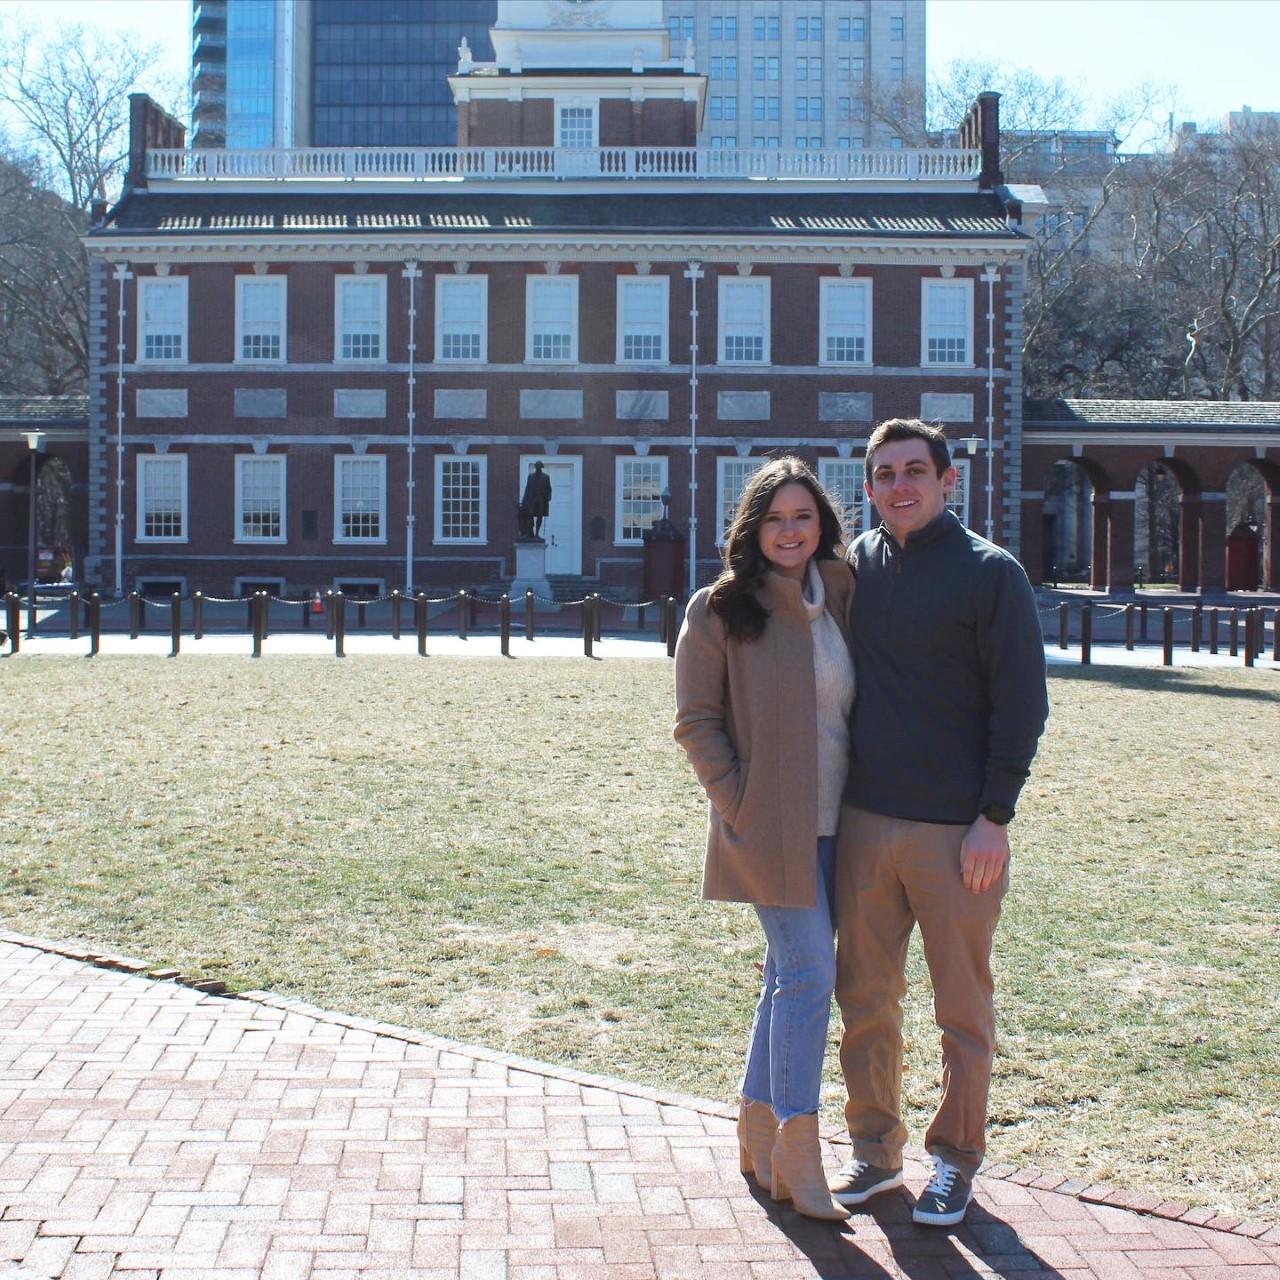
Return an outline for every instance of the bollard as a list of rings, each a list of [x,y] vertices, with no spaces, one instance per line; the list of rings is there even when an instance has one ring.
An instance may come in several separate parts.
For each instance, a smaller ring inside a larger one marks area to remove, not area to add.
[[[345,634],[345,595],[339,591],[333,594],[334,630],[335,656],[344,658]]]
[[[677,604],[675,597],[670,595],[666,597],[665,620],[666,649],[668,657],[674,658],[677,638],[676,618]]]
[[[7,619],[7,628],[10,640],[12,654],[17,654],[20,650],[20,616],[19,599],[15,592],[6,593],[5,600]]]
[[[638,603],[636,611],[636,631],[641,632],[645,631],[646,617],[646,607],[645,603]]]
[[[460,590],[457,597],[457,635],[460,640],[466,640],[468,633],[468,596],[466,590]]]
[[[657,601],[658,617],[657,623],[659,641],[664,644],[667,642],[668,604],[668,597],[659,597]]]
[[[98,655],[100,648],[101,626],[101,599],[97,592],[93,592],[88,600],[89,615],[90,647],[88,656],[92,657]]]
[[[477,626],[478,606],[478,597],[475,593],[468,596],[468,626],[473,629]]]
[[[259,623],[261,636],[264,642],[269,633],[269,614],[271,602],[271,597],[270,592],[264,590],[261,594],[260,618]]]
[[[1219,611],[1216,607],[1209,611],[1209,653],[1216,655],[1218,652],[1219,628]]]
[[[198,640],[202,639],[204,631],[203,622],[203,612],[204,598],[201,591],[196,591],[192,596],[193,610],[193,639]]]
[[[366,611],[367,603],[363,597],[357,600],[357,628],[365,630],[367,617]]]
[[[80,597],[78,591],[71,591],[69,598],[68,633],[71,640],[79,639],[79,605]]]
[[[27,600],[28,604],[28,610],[27,639],[33,638],[36,634],[37,622],[37,587],[34,580],[28,584]]]
[[[602,638],[602,600],[598,593],[594,593],[592,598],[593,600],[592,611],[594,626],[594,639],[598,644]]]
[[[1243,654],[1243,665],[1247,668],[1254,667],[1255,655],[1256,628],[1254,616],[1255,610],[1250,609],[1245,612],[1244,621]]]
[[[1174,627],[1174,613],[1172,608],[1166,606],[1162,611],[1162,661],[1164,666],[1173,666]]]
[[[510,601],[508,595],[504,593],[501,597],[499,604],[500,620],[500,645],[502,656],[510,657],[510,640],[511,620]]]
[[[401,616],[402,596],[399,590],[394,589],[391,596],[391,623],[393,640],[399,641],[401,637]]]
[[[302,629],[309,630],[311,626],[311,611],[310,606],[311,602],[305,598],[301,601],[302,619]]]
[[[1238,656],[1239,646],[1238,639],[1240,609],[1236,607],[1231,610],[1229,622],[1229,656],[1234,657]]]
[[[417,651],[420,656],[427,656],[427,632],[428,610],[427,601],[424,593],[420,592],[415,596],[414,605],[415,624],[417,643]]]
[[[593,644],[595,633],[595,625],[593,615],[593,596],[587,596],[582,603],[582,620],[584,655],[588,658],[593,658]]]
[[[1148,607],[1145,602],[1140,605],[1140,628],[1139,632],[1141,640],[1146,641],[1148,637]]]
[[[326,632],[326,640],[333,640],[335,636],[335,619],[336,609],[335,594],[331,589],[326,591],[325,598]]]
[[[262,627],[263,597],[261,591],[255,591],[250,600],[250,626],[252,641],[252,656],[259,659],[262,655]]]
[[[1131,652],[1134,648],[1134,607],[1131,603],[1124,607],[1124,623],[1125,649]],[[1146,606],[1143,605],[1143,636],[1145,639],[1145,626]]]
[[[1082,606],[1081,615],[1081,665],[1091,665],[1091,650],[1093,622],[1093,603],[1087,602]]]
[[[1273,610],[1272,620],[1273,642],[1273,656],[1272,660],[1277,663],[1280,663],[1280,607]]]
[[[181,628],[181,595],[175,591],[171,597],[171,657],[178,657],[180,650]]]
[[[527,641],[533,641],[535,634],[535,603],[533,590],[526,590],[525,597],[525,628]]]
[[[1068,648],[1070,631],[1070,604],[1064,601],[1059,607],[1059,648],[1064,650]]]
[[[135,590],[129,594],[129,639],[138,639],[140,626],[140,594]]]
[[[1191,651],[1198,653],[1201,647],[1203,616],[1203,607],[1198,602],[1192,609]]]

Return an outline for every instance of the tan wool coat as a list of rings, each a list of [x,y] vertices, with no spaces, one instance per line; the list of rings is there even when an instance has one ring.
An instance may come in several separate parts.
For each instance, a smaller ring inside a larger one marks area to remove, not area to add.
[[[812,907],[816,901],[817,781],[817,717],[812,636],[799,581],[769,572],[757,596],[770,614],[763,635],[753,643],[729,639],[723,620],[708,607],[710,588],[699,590],[690,601],[676,648],[676,739],[683,746],[710,802],[703,884],[703,898],[790,907]],[[816,561],[824,585],[827,609],[848,641],[848,614],[855,586],[850,568],[841,560]]]

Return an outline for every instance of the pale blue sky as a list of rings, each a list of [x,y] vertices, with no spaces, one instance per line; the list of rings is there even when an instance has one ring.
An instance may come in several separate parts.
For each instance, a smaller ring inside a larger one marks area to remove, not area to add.
[[[1113,96],[1147,80],[1176,86],[1180,118],[1208,126],[1247,103],[1257,110],[1280,110],[1280,92],[1274,70],[1274,51],[1280,47],[1280,0],[928,0],[928,59],[933,71],[955,58],[1000,60],[1079,84],[1095,97]],[[162,46],[162,70],[183,77],[188,69],[190,0],[0,0],[0,27],[21,13],[41,26],[78,23],[87,26],[121,27]]]

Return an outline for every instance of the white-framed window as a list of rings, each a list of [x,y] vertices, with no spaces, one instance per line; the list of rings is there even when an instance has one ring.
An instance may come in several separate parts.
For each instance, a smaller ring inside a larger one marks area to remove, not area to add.
[[[973,281],[969,279],[923,279],[922,285],[921,334],[921,364],[926,365],[953,365],[970,366],[973,362]]]
[[[833,278],[822,278],[820,287],[819,365],[850,364],[866,365],[872,363],[872,282],[870,278]]]
[[[453,456],[438,453],[435,458],[435,491],[434,540],[438,543],[484,544],[487,540],[487,456]]]
[[[436,343],[435,359],[440,362],[484,362],[487,358],[487,275],[440,275],[436,276],[435,309]]]
[[[526,276],[526,362],[575,362],[578,357],[578,278],[574,276],[551,275],[535,276]]]
[[[285,455],[237,455],[235,459],[235,542],[282,542],[286,541],[285,520],[286,460]]]
[[[620,456],[616,459],[615,516],[615,541],[619,544],[631,545],[642,543],[644,534],[662,516],[661,494],[668,483],[668,461],[666,457],[638,457]]]
[[[186,363],[188,346],[188,280],[184,277],[143,277],[138,280],[138,328],[137,357],[140,362]]]
[[[617,360],[621,363],[666,363],[668,359],[669,319],[669,277],[662,276],[619,276],[617,282]]]
[[[384,455],[335,455],[334,502],[334,543],[383,543],[387,542],[386,525],[386,459]]]
[[[152,542],[186,542],[188,535],[188,508],[187,457],[183,454],[140,454],[137,458],[137,540]]]
[[[739,499],[750,476],[767,461],[761,458],[741,458],[734,456],[717,457],[716,510],[718,514],[716,546],[723,545],[726,532],[733,519]]]
[[[557,146],[564,149],[595,149],[598,145],[598,117],[595,103],[563,102],[557,104],[556,118],[557,126],[556,130]]]
[[[240,362],[283,362],[286,358],[287,281],[285,276],[237,275],[235,282],[235,361]]]
[[[770,358],[770,279],[766,277],[744,277],[721,275],[718,279],[718,293],[719,363],[752,364],[769,364]]]
[[[946,505],[949,510],[953,511],[964,525],[969,526],[969,479],[970,459],[966,457],[957,458],[953,455],[952,464],[956,471],[956,482],[952,492],[946,496]]]
[[[863,458],[826,458],[819,458],[818,473],[820,483],[831,495],[839,500],[843,511],[846,541],[850,542],[874,522],[874,513],[863,487],[865,468]]]
[[[386,360],[386,277],[382,275],[340,275],[335,278],[335,359],[341,361],[378,362]]]

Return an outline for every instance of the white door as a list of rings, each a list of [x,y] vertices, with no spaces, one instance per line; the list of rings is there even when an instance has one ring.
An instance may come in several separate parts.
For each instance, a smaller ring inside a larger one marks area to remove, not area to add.
[[[546,572],[550,575],[581,575],[581,475],[582,459],[577,457],[526,455],[521,457],[517,501],[523,494],[525,484],[535,462],[542,461],[544,473],[550,478],[552,489],[548,515],[543,522],[541,534],[547,545]]]

